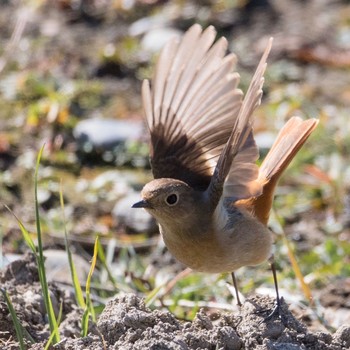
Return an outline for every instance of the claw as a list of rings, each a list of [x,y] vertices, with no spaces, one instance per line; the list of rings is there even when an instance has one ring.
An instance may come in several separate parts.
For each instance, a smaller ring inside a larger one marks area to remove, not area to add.
[[[277,315],[278,317],[282,322],[285,327],[287,327],[287,325],[284,315],[282,311],[282,304],[283,298],[278,298],[277,300],[276,298],[276,303],[272,310],[273,311],[267,310],[262,310],[257,313],[261,313],[269,311],[271,312],[258,323],[259,326],[263,323],[268,321],[275,317]]]

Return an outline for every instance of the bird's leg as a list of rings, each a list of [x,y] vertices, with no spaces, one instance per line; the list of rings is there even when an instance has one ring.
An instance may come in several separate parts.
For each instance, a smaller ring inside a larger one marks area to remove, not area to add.
[[[237,303],[238,306],[242,306],[242,304],[240,300],[238,291],[238,287],[234,272],[231,273],[233,284],[235,291]]]
[[[276,268],[273,254],[269,259],[269,261],[271,269],[273,275],[274,283],[276,294],[276,305],[267,317],[264,318],[262,322],[270,320],[273,316],[277,314],[281,317],[282,317],[281,312],[281,300],[279,294],[277,277]]]
[[[274,256],[272,255],[269,260],[271,269],[273,275],[274,283],[276,294],[276,302],[278,307],[280,307],[281,306],[279,294],[278,285],[277,275],[275,263],[274,258]]]

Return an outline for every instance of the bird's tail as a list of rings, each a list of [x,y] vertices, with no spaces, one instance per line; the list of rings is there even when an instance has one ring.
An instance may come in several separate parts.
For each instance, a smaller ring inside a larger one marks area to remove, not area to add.
[[[273,200],[275,187],[280,177],[289,164],[306,141],[318,124],[318,119],[311,119],[304,121],[298,117],[292,117],[284,126],[279,133],[272,147],[263,162],[259,170],[259,182],[264,183],[262,194],[254,199],[253,206],[254,215],[263,223],[267,224]]]

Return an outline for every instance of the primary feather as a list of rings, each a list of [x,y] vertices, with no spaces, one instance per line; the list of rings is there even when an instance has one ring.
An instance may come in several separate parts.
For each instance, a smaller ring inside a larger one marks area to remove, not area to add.
[[[242,106],[242,92],[238,89],[239,75],[233,71],[236,61],[235,55],[231,54],[225,55],[227,47],[227,39],[221,38],[214,43],[216,33],[212,25],[203,31],[199,25],[194,25],[185,34],[180,42],[173,40],[164,47],[159,57],[151,87],[149,82],[145,81],[142,89],[143,103],[147,121],[151,136],[151,164],[154,178],[174,178],[185,182],[195,189],[206,190],[209,185],[220,157],[234,129],[243,130],[243,123],[248,124],[249,132],[240,139],[245,162],[238,157],[236,165],[241,172],[236,184],[234,179],[230,178],[230,190],[237,191],[236,195],[240,198],[246,191],[243,187],[251,187],[250,183],[253,173],[257,176],[254,169],[258,153],[252,134],[248,143],[244,144],[251,130],[250,120],[247,116],[257,105],[261,95],[252,97],[250,91],[255,89],[255,84],[248,92],[248,101]],[[240,115],[247,119],[242,123]],[[264,67],[257,73],[262,75]],[[258,85],[261,90],[260,81],[257,77]],[[249,180],[244,183],[243,179]],[[248,188],[249,193],[253,192]]]

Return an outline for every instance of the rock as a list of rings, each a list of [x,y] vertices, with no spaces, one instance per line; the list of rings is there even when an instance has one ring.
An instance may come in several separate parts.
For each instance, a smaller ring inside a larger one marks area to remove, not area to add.
[[[136,141],[141,139],[143,134],[143,122],[126,121],[97,118],[83,120],[77,124],[73,131],[73,134],[77,142],[77,153],[81,161],[88,160],[97,160],[109,163],[115,162],[122,165],[128,162],[127,151],[127,142]]]
[[[126,229],[131,232],[141,233],[154,233],[158,232],[158,228],[155,219],[148,213],[144,210],[137,209],[133,209],[132,205],[140,200],[140,192],[132,192],[117,202],[113,209],[112,214],[115,218],[119,225],[125,226]]]
[[[78,123],[74,129],[73,133],[77,141],[84,143],[91,143],[92,146],[97,147],[103,147],[107,149],[117,144],[123,143],[128,139],[136,139],[140,137],[142,133],[142,123],[137,122],[104,119],[100,118],[90,119],[84,120]]]
[[[70,284],[72,283],[72,281],[67,252],[63,250],[48,249],[44,251],[45,259],[45,265],[47,276],[48,281],[53,281]],[[73,253],[72,256],[78,277],[80,283],[84,284],[90,269],[90,263],[78,255]]]
[[[173,28],[167,27],[158,28],[152,29],[145,34],[141,42],[142,49],[150,52],[155,53],[159,52],[168,41],[174,38],[179,38],[182,34],[182,32]]]

